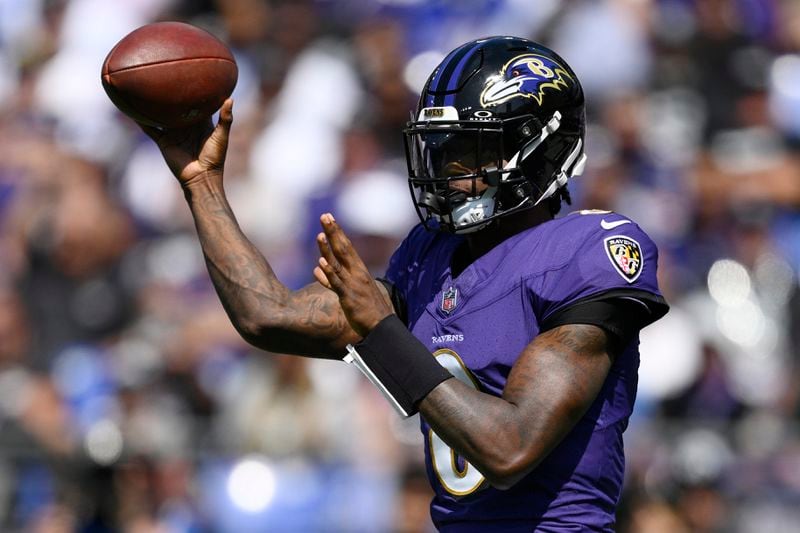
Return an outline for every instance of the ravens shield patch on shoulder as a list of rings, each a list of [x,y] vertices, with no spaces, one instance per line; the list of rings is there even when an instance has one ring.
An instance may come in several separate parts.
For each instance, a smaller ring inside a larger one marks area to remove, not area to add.
[[[605,250],[612,264],[617,272],[629,283],[633,283],[639,276],[643,268],[643,263],[644,259],[642,253],[641,248],[638,242],[626,236],[613,236],[604,238]]]

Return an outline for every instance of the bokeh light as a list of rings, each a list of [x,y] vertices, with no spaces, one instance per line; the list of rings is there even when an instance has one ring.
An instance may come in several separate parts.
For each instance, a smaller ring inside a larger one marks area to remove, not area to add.
[[[233,503],[242,510],[251,513],[257,513],[266,509],[273,500],[276,489],[276,479],[274,471],[263,457],[252,456],[244,458],[237,462],[231,470],[227,483],[227,490]]]

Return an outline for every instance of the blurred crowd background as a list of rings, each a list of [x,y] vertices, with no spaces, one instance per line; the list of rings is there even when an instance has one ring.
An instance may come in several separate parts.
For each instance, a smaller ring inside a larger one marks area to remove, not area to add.
[[[187,207],[153,143],[111,105],[100,87],[100,67],[107,51],[129,31],[151,21],[180,20],[204,27],[230,44],[240,67],[225,185],[242,226],[291,288],[311,282],[318,214],[330,209],[351,234],[361,254],[377,275],[416,217],[407,190],[401,131],[427,75],[453,46],[484,35],[513,34],[538,40],[558,50],[580,76],[588,97],[588,172],[572,182],[573,208],[608,208],[636,219],[661,247],[661,286],[673,308],[667,317],[643,332],[641,378],[637,408],[626,434],[627,481],[618,516],[620,532],[800,532],[800,296],[800,1],[787,0],[0,0],[0,527],[1,531],[82,532],[333,532],[430,531],[428,488],[416,418],[402,422],[354,369],[342,364],[260,353],[244,344],[229,324],[208,279]]]

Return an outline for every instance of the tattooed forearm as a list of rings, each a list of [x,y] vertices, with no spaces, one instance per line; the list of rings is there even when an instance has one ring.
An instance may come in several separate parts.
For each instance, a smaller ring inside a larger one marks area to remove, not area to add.
[[[315,284],[293,292],[281,283],[264,257],[242,232],[223,192],[221,181],[199,181],[184,190],[191,209],[209,273],[221,301],[233,324],[246,340],[264,349],[277,352],[336,358],[341,357],[345,343],[356,340],[341,311],[335,294]]]
[[[591,405],[601,388],[611,364],[607,351],[607,336],[599,327],[587,325],[568,325],[553,329],[537,337],[523,352],[511,371],[502,398],[482,393],[454,379],[445,381],[432,391],[420,404],[420,412],[444,441],[481,471],[493,485],[503,488],[511,485],[533,469],[568,433]]]

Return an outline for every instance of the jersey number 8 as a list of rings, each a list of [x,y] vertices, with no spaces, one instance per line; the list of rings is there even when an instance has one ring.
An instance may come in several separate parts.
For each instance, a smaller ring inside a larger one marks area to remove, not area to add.
[[[433,430],[429,430],[428,437],[433,468],[443,488],[452,495],[461,496],[470,494],[480,487],[485,478],[474,466],[457,456],[456,452],[445,443]],[[439,363],[461,381],[477,390],[479,385],[466,368],[458,355],[451,350],[441,349],[433,354]]]

